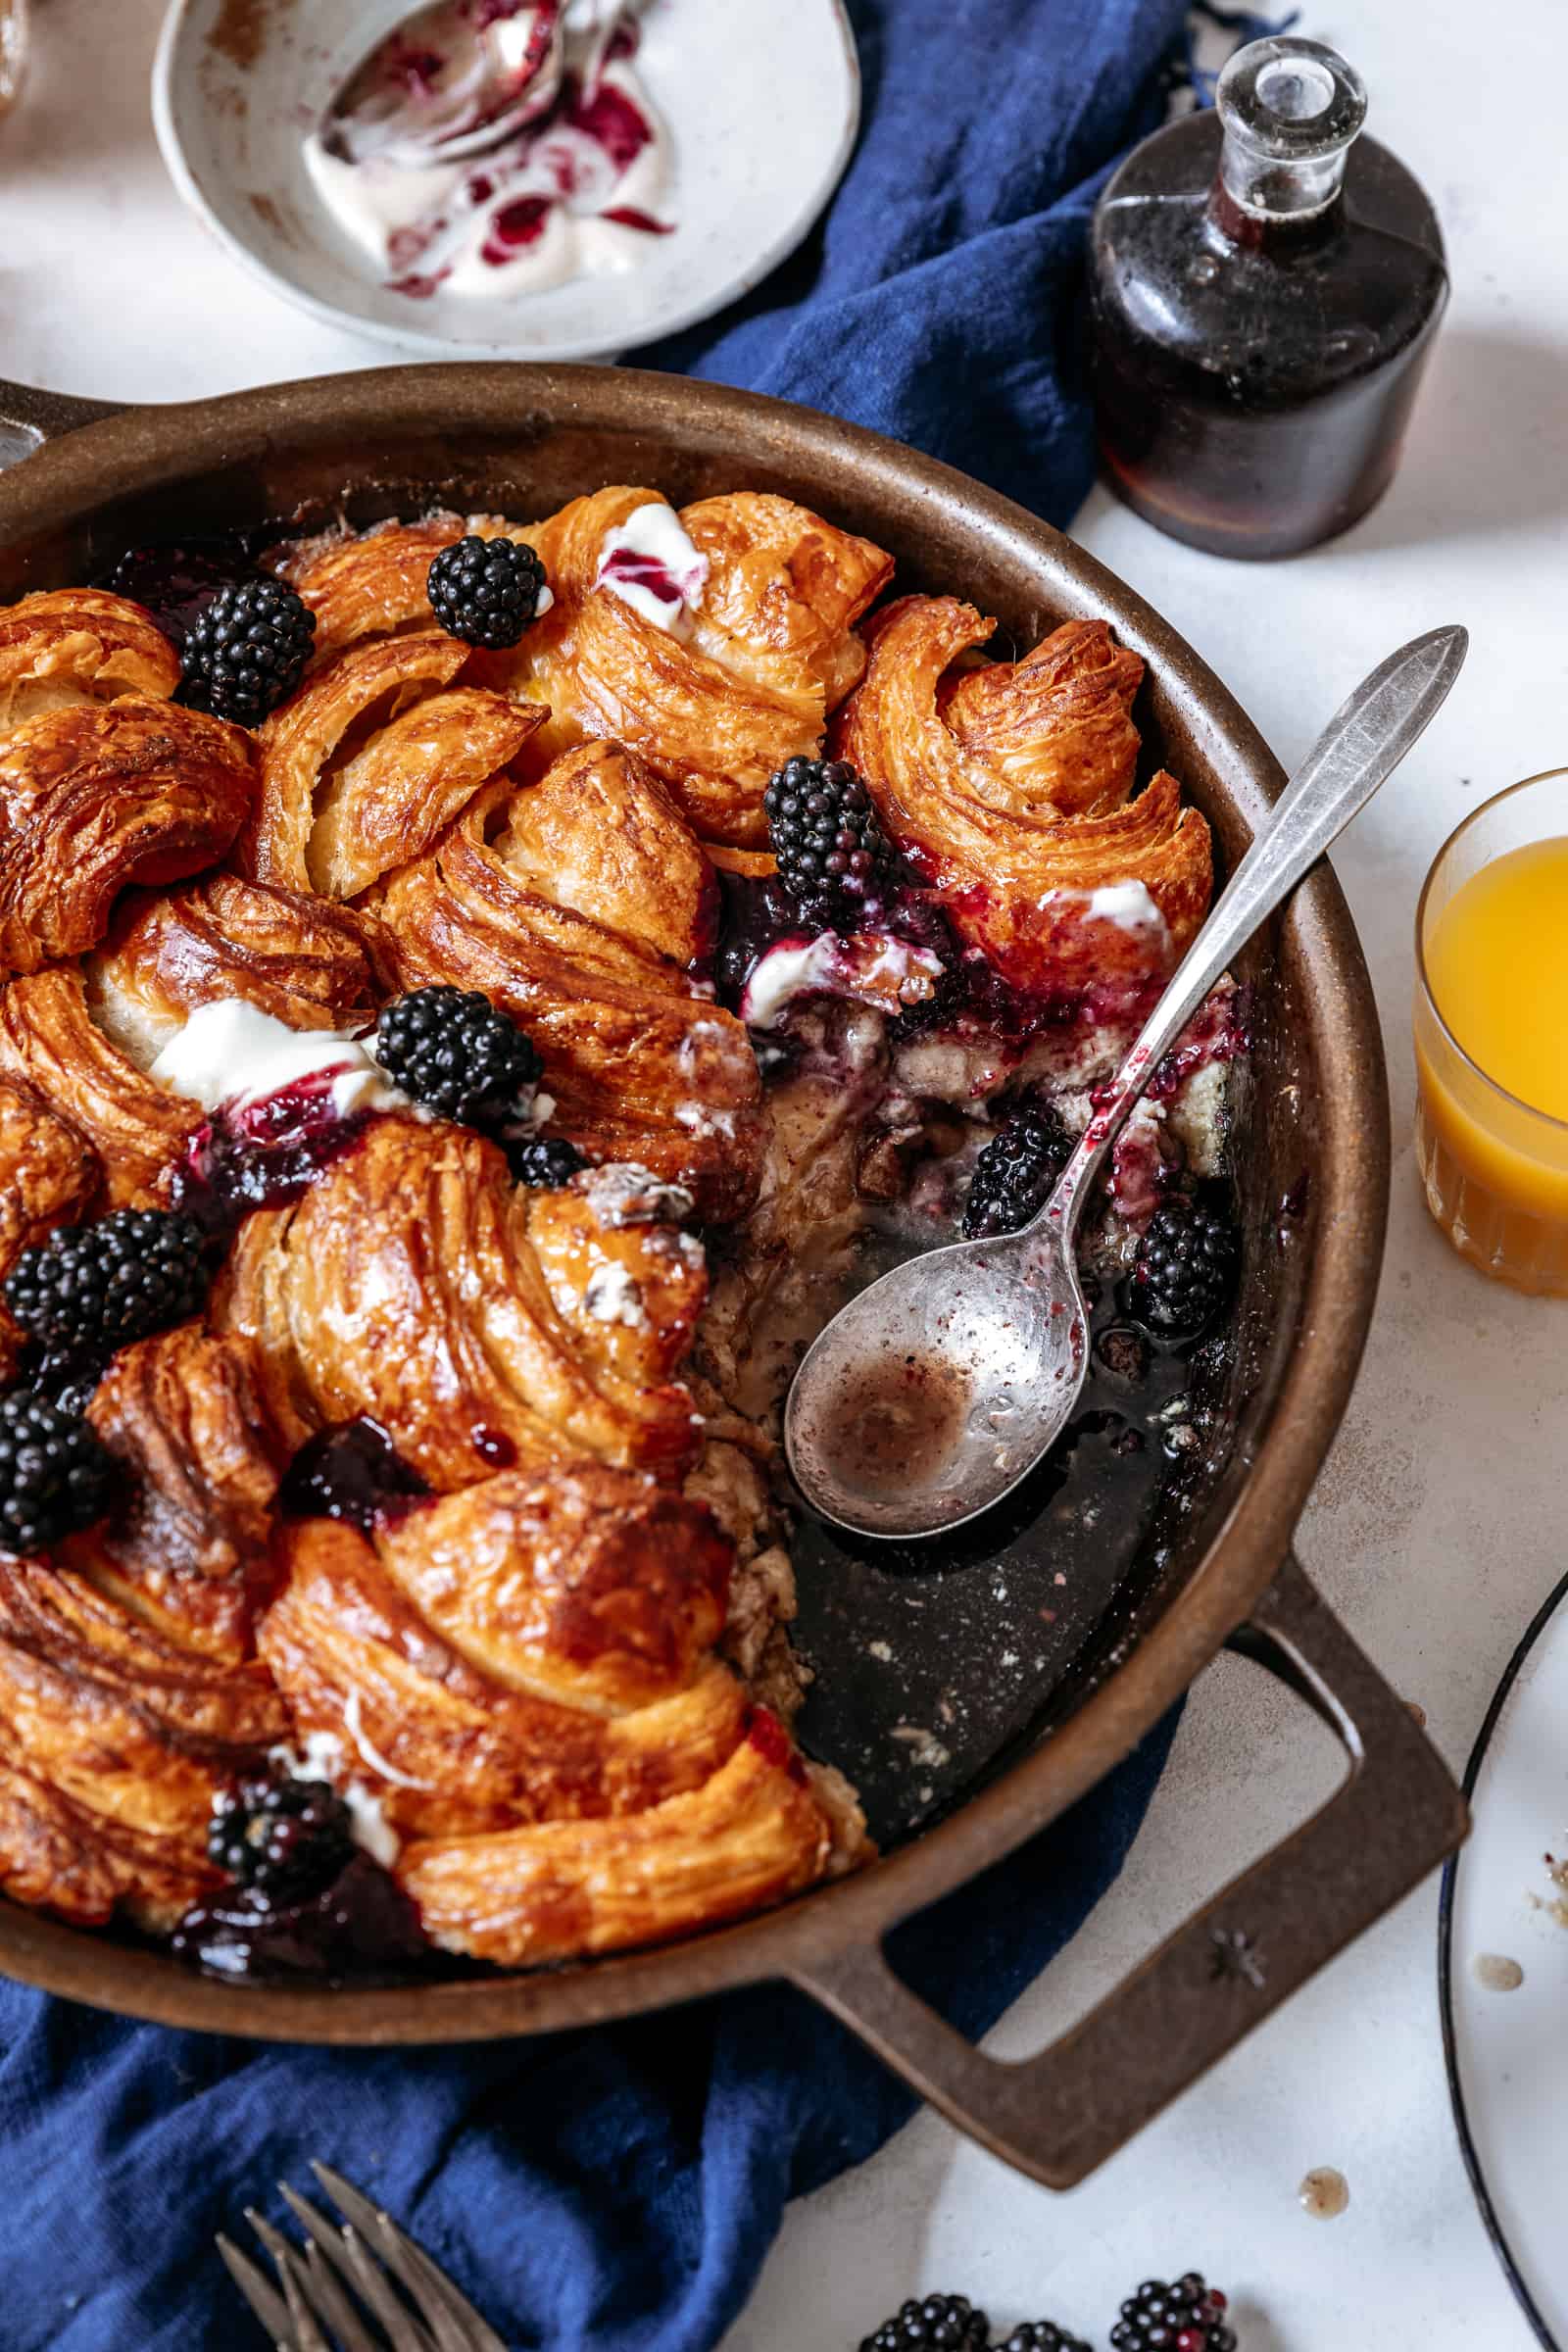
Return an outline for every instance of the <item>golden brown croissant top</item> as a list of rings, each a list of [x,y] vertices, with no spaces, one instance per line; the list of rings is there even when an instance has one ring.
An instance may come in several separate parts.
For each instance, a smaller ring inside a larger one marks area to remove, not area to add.
[[[118,1904],[144,1926],[166,1928],[218,1878],[205,1853],[214,1791],[290,1735],[286,1704],[250,1648],[254,1589],[275,1479],[250,1364],[243,1349],[184,1327],[124,1350],[98,1391],[90,1415],[121,1467],[120,1503],[105,1529],[70,1539],[55,1560],[0,1558],[0,1886],[18,1898],[85,1922],[102,1922]]]
[[[703,606],[711,617],[694,621],[690,640],[656,625],[597,579],[607,534],[643,507],[665,503],[646,490],[616,487],[574,502],[528,532],[547,568],[555,604],[511,654],[476,657],[471,674],[550,705],[550,721],[534,750],[547,759],[584,739],[613,739],[630,747],[665,780],[700,838],[745,846],[766,843],[761,795],[770,776],[789,757],[817,750],[830,699],[860,661],[847,620],[862,610],[884,578],[888,560],[860,541],[781,501],[760,501],[753,539],[744,503],[712,499],[692,510],[715,552]],[[799,573],[787,560],[799,550]]]
[[[130,893],[117,908],[108,943],[87,964],[89,997],[95,1019],[138,1066],[146,1067],[197,1005],[240,997],[295,1030],[355,1030],[372,1021],[381,997],[392,992],[381,971],[388,953],[372,917],[326,900],[220,872],[170,893]]]
[[[262,779],[255,818],[239,845],[236,860],[247,877],[339,900],[356,897],[394,865],[418,855],[516,755],[545,714],[481,689],[451,685],[470,650],[453,637],[429,631],[360,643],[316,671],[261,728]]]
[[[550,1211],[551,1195],[514,1189],[500,1149],[468,1130],[393,1115],[380,1118],[289,1207],[254,1214],[240,1232],[212,1310],[220,1327],[258,1342],[271,1413],[292,1446],[320,1426],[368,1416],[385,1430],[405,1459],[438,1492],[466,1485],[500,1463],[544,1467],[582,1455],[676,1477],[695,1453],[697,1435],[689,1395],[668,1377],[684,1353],[707,1288],[700,1252],[662,1220],[668,1197],[655,1193],[646,1210],[625,1216],[618,1171],[593,1171],[573,1182],[574,1210]]]
[[[254,791],[254,749],[245,730],[172,703],[127,696],[107,704],[82,703],[24,720],[0,749],[0,971],[24,973],[90,949],[104,936],[114,899],[131,883],[164,884],[199,871],[224,854],[249,811]]]
[[[596,1159],[635,1161],[691,1190],[701,1215],[724,1219],[739,1214],[754,1197],[760,1165],[761,1086],[746,1032],[733,1015],[696,994],[688,977],[654,943],[681,946],[704,935],[710,920],[714,878],[677,814],[635,760],[591,751],[566,754],[538,784],[454,825],[429,855],[394,874],[375,900],[405,988],[441,980],[483,991],[526,1029],[538,1049],[561,1128]],[[613,845],[597,829],[596,808],[608,793],[631,817]],[[540,893],[533,881],[572,894],[584,913]],[[651,890],[640,915],[632,910],[645,875]]]
[[[95,1216],[117,1208],[162,1204],[172,1173],[206,1117],[200,1105],[169,1092],[141,1072],[108,1038],[89,1015],[82,976],[74,967],[60,966],[13,981],[0,992],[0,1073],[24,1087],[75,1135],[91,1156],[97,1179],[89,1207]],[[18,1181],[16,1161],[0,1159],[0,1183]]]
[[[736,1678],[709,1654],[724,1618],[731,1550],[707,1510],[627,1473],[580,1464],[535,1475],[514,1472],[384,1521],[368,1536],[318,1521],[288,1532],[281,1589],[261,1629],[261,1648],[306,1736],[332,1740],[408,1845],[397,1872],[435,1940],[486,1958],[521,1965],[612,1943],[650,1941],[716,1921],[820,1876],[834,1850],[835,1831],[779,1726],[751,1707]]]
[[[425,585],[431,560],[466,532],[486,537],[507,536],[527,542],[527,532],[493,515],[462,519],[454,514],[438,514],[412,524],[386,523],[356,536],[337,534],[308,544],[277,566],[317,616],[314,661],[318,666],[360,640],[433,627],[433,616]]]
[[[992,635],[994,623],[951,598],[906,598],[877,616],[866,676],[835,724],[835,750],[861,769],[891,834],[912,854],[942,892],[950,920],[1017,986],[1044,994],[1076,994],[1095,981],[1159,973],[1182,951],[1206,912],[1212,875],[1208,827],[1196,808],[1182,808],[1177,781],[1162,771],[1137,798],[1130,798],[1138,738],[1128,713],[1143,664],[1111,642],[1104,623],[1067,623],[1022,661],[952,672],[954,664]],[[1093,896],[1130,883],[1146,890],[1156,916],[1140,924]]]
[[[180,680],[180,662],[172,643],[141,607],[103,590],[70,588],[31,595],[0,611],[0,739],[29,718],[90,701],[108,701],[124,694],[163,700],[172,695]]]

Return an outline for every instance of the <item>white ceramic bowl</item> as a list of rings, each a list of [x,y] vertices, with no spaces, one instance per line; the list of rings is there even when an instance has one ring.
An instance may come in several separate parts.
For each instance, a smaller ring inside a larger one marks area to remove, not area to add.
[[[447,358],[560,360],[610,356],[706,318],[755,284],[803,239],[844,172],[858,124],[859,85],[855,47],[841,0],[651,0],[642,15],[638,74],[671,131],[674,159],[673,232],[657,240],[639,269],[497,302],[438,292],[423,301],[391,292],[323,208],[306,172],[302,144],[348,74],[418,0],[368,0],[356,7],[293,0],[238,11],[229,0],[173,0],[153,67],[153,112],[162,152],[179,192],[240,262],[314,316],[388,342]]]

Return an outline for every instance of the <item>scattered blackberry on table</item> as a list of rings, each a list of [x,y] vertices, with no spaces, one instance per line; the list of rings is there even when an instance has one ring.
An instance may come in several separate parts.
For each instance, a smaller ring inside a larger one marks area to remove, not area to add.
[[[1154,1212],[1140,1248],[1131,1283],[1132,1303],[1139,1317],[1154,1331],[1170,1334],[1194,1334],[1209,1321],[1225,1302],[1234,1283],[1239,1255],[1235,1228],[1226,1215],[1184,1200],[1169,1201]]]
[[[479,1126],[497,1126],[527,1117],[542,1064],[527,1036],[480,992],[465,992],[450,984],[438,982],[402,997],[380,1013],[374,1055],[393,1082],[416,1102],[455,1121]]]
[[[1156,2280],[1146,2281],[1121,2307],[1121,2317],[1109,2335],[1113,2352],[1236,2352],[1238,2337],[1225,2321],[1226,2295],[1207,2285],[1201,2275],[1192,2271],[1170,2285]]]
[[[1008,1117],[978,1155],[962,1218],[965,1238],[981,1238],[1011,1232],[1028,1222],[1043,1204],[1071,1155],[1073,1142],[1056,1112],[1033,1105]]]
[[[1049,2319],[1020,2324],[1000,2348],[1000,2352],[1092,2352],[1092,2348],[1082,2339],[1066,2331]]]
[[[11,1314],[25,1333],[41,1345],[55,1371],[69,1362],[101,1361],[121,1348],[188,1317],[199,1309],[206,1295],[205,1235],[194,1219],[178,1213],[122,1208],[89,1225],[58,1229],[42,1245],[24,1250],[2,1284]]]
[[[544,565],[532,549],[506,537],[486,540],[470,533],[440,552],[430,564],[426,590],[435,618],[446,632],[473,646],[499,651],[516,644],[537,613],[548,581]]]
[[[299,685],[313,648],[317,619],[294,589],[279,579],[267,576],[220,589],[190,625],[183,644],[181,696],[186,705],[255,728]]]
[[[23,1554],[33,1553],[93,1523],[106,1509],[114,1468],[112,1458],[87,1421],[32,1391],[17,1390],[0,1396],[0,1548]]]
[[[555,1137],[534,1137],[511,1148],[509,1154],[510,1165],[516,1181],[528,1187],[550,1189],[563,1187],[587,1164],[584,1154],[566,1139]]]
[[[793,758],[773,775],[762,797],[771,847],[783,884],[804,905],[818,908],[839,927],[859,919],[875,897],[889,859],[888,845],[864,782],[851,763]]]
[[[325,1780],[260,1776],[243,1780],[215,1793],[208,1835],[208,1858],[236,1884],[272,1903],[295,1902],[327,1886],[355,1856],[347,1806]]]
[[[909,2300],[860,2344],[859,2352],[984,2352],[989,2340],[989,2323],[985,2312],[973,2309],[964,2296],[934,2294],[919,2300]]]

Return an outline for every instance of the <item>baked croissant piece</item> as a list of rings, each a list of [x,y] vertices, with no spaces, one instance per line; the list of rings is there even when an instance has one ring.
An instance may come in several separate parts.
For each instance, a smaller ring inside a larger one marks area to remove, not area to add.
[[[197,1005],[240,998],[295,1030],[354,1031],[372,1023],[380,1000],[393,992],[389,951],[372,917],[323,899],[220,872],[169,893],[130,892],[117,909],[109,940],[86,965],[92,1017],[130,1059],[145,1070]]]
[[[78,969],[63,965],[11,981],[0,993],[0,1075],[23,1089],[74,1137],[94,1179],[82,1214],[100,1215],[114,1209],[163,1204],[171,1176],[207,1117],[201,1105],[172,1093],[143,1074],[90,1017],[83,978]],[[0,1183],[16,1187],[29,1141],[20,1128],[10,1138],[14,1158],[5,1157],[6,1135],[0,1130]]]
[[[681,965],[711,940],[716,887],[711,869],[665,791],[642,763],[618,746],[588,745],[563,757],[539,782],[460,819],[426,856],[395,873],[373,900],[405,989],[439,980],[483,990],[526,1030],[540,1052],[560,1129],[598,1160],[631,1160],[688,1189],[705,1218],[741,1214],[755,1194],[760,1162],[762,1086],[743,1026],[696,992]]]
[[[700,838],[748,848],[766,845],[761,796],[772,773],[791,757],[818,749],[829,706],[861,660],[851,628],[892,570],[890,558],[783,500],[757,500],[753,512],[764,536],[756,541],[736,500],[711,500],[691,511],[711,551],[710,572],[688,640],[653,622],[598,578],[607,536],[644,507],[665,503],[644,490],[617,487],[575,502],[526,534],[546,565],[555,605],[511,654],[485,657],[475,670],[549,706],[551,718],[536,750],[549,757],[584,739],[615,739],[632,749],[667,783]],[[786,559],[802,549],[799,577]]]
[[[186,1325],[123,1350],[99,1386],[88,1415],[122,1469],[121,1501],[103,1528],[71,1539],[48,1560],[0,1554],[0,1886],[9,1895],[83,1924],[101,1924],[119,1907],[143,1928],[166,1929],[220,1878],[206,1857],[207,1829],[216,1788],[251,1769],[291,1733],[286,1705],[253,1651],[253,1613],[266,1570],[270,1510],[277,1480],[263,1401],[248,1349]]]
[[[21,1082],[0,1078],[0,1281],[11,1270],[24,1250],[40,1245],[52,1231],[80,1217],[98,1188],[101,1172],[99,1157],[80,1134]],[[0,1302],[0,1386],[10,1385],[18,1371],[23,1336],[6,1306]]]
[[[18,725],[0,749],[0,973],[28,972],[90,949],[103,938],[115,898],[131,884],[164,884],[200,871],[225,854],[251,808],[256,783],[253,740],[240,727],[169,702],[126,695],[109,703],[84,702],[46,711]]]
[[[1212,873],[1208,825],[1165,770],[1131,798],[1139,740],[1129,710],[1144,668],[1139,658],[1114,644],[1104,622],[1068,622],[1019,662],[954,668],[993,634],[994,622],[956,599],[910,597],[888,607],[870,627],[871,652],[865,678],[836,722],[833,748],[862,772],[888,829],[941,892],[950,920],[1014,986],[1034,995],[1077,997],[1096,984],[1160,975],[1181,953],[1206,913]],[[1101,897],[1138,884],[1149,904]]]
[[[86,588],[68,588],[31,595],[0,611],[0,741],[24,721],[47,712],[125,695],[167,700],[179,684],[181,662],[171,642],[143,608],[109,592]]]
[[[430,624],[425,579],[432,557],[466,530],[515,538],[533,547],[545,564],[554,604],[512,653],[473,655],[466,678],[548,708],[549,722],[531,754],[546,762],[584,739],[628,744],[666,782],[700,836],[715,843],[765,846],[761,794],[772,772],[791,756],[816,750],[828,715],[858,679],[866,657],[854,625],[892,576],[892,557],[785,498],[748,491],[707,499],[680,511],[679,521],[709,567],[704,590],[679,636],[662,628],[597,580],[607,536],[639,509],[666,504],[657,493],[632,487],[602,490],[526,528],[484,517],[439,516],[311,549],[283,566],[318,619],[317,652]]]
[[[686,1348],[707,1289],[701,1248],[665,1220],[681,1204],[643,1170],[593,1169],[559,1193],[514,1188],[500,1149],[471,1131],[402,1116],[381,1117],[290,1206],[251,1215],[239,1233],[212,1309],[220,1327],[257,1342],[270,1411],[292,1448],[319,1427],[370,1417],[389,1435],[403,1459],[438,1492],[472,1483],[501,1463],[542,1468],[582,1456],[677,1477],[694,1455],[699,1435],[689,1395],[670,1378]]]
[[[260,1646],[305,1736],[332,1740],[406,1844],[396,1872],[433,1940],[510,1966],[671,1936],[777,1897],[823,1874],[843,1838],[847,1860],[864,1848],[858,1816],[841,1833],[776,1723],[755,1711],[738,1680],[710,1654],[725,1618],[731,1549],[707,1509],[625,1472],[577,1463],[535,1474],[510,1472],[360,1533],[319,1521],[287,1532],[281,1588],[261,1628]]]
[[[453,685],[470,651],[463,642],[433,631],[358,644],[315,671],[259,731],[263,767],[255,816],[239,845],[235,860],[248,878],[337,900],[353,899],[403,859],[419,855],[490,781],[507,768],[546,713],[482,689]]]

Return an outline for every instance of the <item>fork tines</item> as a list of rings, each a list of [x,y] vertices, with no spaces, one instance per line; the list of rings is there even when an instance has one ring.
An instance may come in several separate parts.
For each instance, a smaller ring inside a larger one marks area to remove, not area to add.
[[[304,2246],[294,2245],[252,2207],[246,2217],[273,2265],[281,2295],[253,2261],[220,2234],[218,2249],[231,2277],[279,2352],[508,2352],[502,2340],[430,2258],[391,2218],[331,2168],[313,2161],[312,2171],[344,2219],[340,2227],[286,2182],[279,2192],[307,2234]]]

